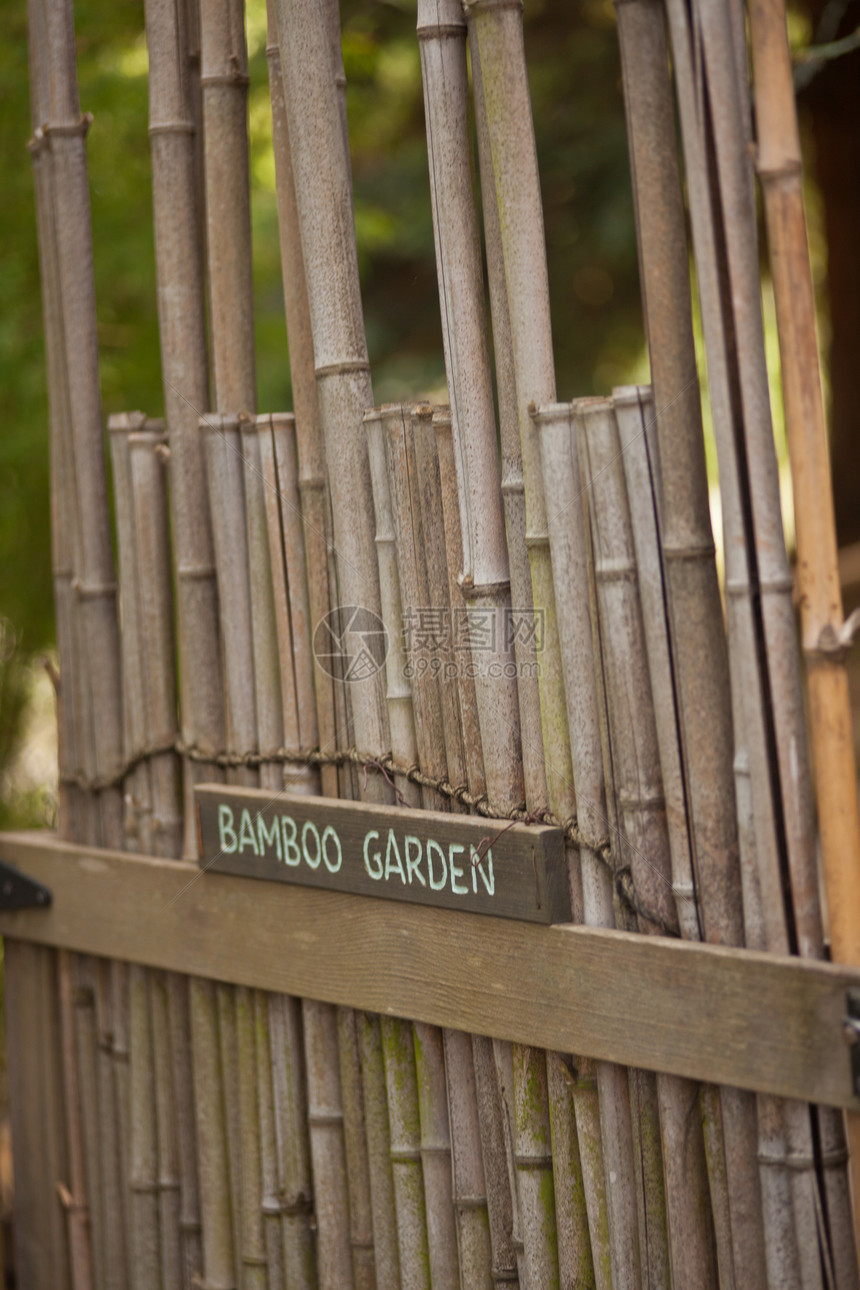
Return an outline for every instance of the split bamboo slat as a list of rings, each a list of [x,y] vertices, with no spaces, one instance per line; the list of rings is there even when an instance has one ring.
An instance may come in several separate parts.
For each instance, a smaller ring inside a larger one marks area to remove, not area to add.
[[[806,660],[825,893],[833,960],[860,967],[860,832],[844,661],[854,628],[842,616],[784,0],[755,0],[749,13],[756,123],[754,131],[741,0],[618,0],[617,19],[651,385],[558,403],[541,198],[520,0],[417,0],[417,20],[448,407],[408,401],[374,408],[359,279],[338,0],[269,0],[267,54],[292,410],[257,412],[244,0],[146,0],[156,271],[165,421],[125,412],[108,421],[118,577],[107,497],[85,138],[77,92],[72,0],[28,0],[34,172],[50,410],[52,554],[58,641],[59,842],[18,843],[22,861],[53,879],[65,910],[5,950],[20,1285],[77,1290],[501,1290],[855,1290],[859,1131],[838,1077],[810,1058],[744,1077],[744,1056],[707,1047],[708,1062],[623,1020],[636,996],[618,975],[620,961],[654,973],[658,1036],[686,1013],[674,990],[685,963],[700,998],[719,973],[733,1020],[753,979],[786,1010],[785,956],[796,955],[798,1007],[810,1034],[825,1034],[839,967],[826,964],[810,756],[765,364],[754,177],[763,187],[797,514],[802,652]],[[461,973],[427,1003],[415,974],[467,915],[403,907],[384,922],[367,901],[215,875],[198,887],[195,783],[226,780],[233,785],[487,816],[487,845],[512,819],[563,824],[573,925],[560,930],[513,923],[444,957],[484,972],[469,988]],[[702,321],[724,526],[724,612],[711,529],[693,323],[690,251]],[[357,611],[382,619],[389,650],[375,673],[355,677],[318,656],[315,632],[344,640]],[[246,924],[268,894],[256,924],[270,941],[239,966],[233,934],[213,968],[220,909]],[[116,885],[112,924],[80,946],[81,904],[94,884]],[[547,963],[557,975],[532,1020],[503,991],[519,971],[534,991]],[[142,892],[160,894],[159,947],[141,950]],[[614,1002],[596,1022],[584,990]],[[555,1051],[575,1032],[587,1052]]]

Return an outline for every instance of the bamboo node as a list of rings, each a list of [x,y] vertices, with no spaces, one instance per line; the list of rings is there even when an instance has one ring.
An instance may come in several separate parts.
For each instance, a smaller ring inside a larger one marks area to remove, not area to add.
[[[180,120],[172,121],[167,121],[150,124],[148,129],[148,133],[151,138],[161,134],[182,134],[193,135],[195,132],[195,127],[193,121],[184,121]]]
[[[359,360],[347,360],[319,366],[315,368],[315,375],[317,379],[344,374],[370,372],[369,360],[363,359]]]
[[[47,136],[53,135],[60,136],[74,136],[85,137],[94,119],[90,112],[85,112],[77,122],[67,123],[47,123],[42,128],[42,133]]]

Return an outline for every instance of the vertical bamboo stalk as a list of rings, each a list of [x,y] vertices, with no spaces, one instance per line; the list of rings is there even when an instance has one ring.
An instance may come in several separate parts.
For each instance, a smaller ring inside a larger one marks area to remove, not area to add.
[[[274,2],[268,1],[268,52],[273,136],[282,270],[298,460],[298,486],[303,527],[311,631],[327,613],[331,604],[327,558],[327,531],[330,525],[326,491],[324,448],[317,401],[312,337],[283,86]],[[336,745],[334,694],[332,679],[314,659],[310,672],[316,698],[319,744],[327,750]],[[337,796],[337,770],[333,767],[321,767],[322,792],[327,796]]]
[[[579,462],[571,421],[571,409],[564,404],[539,409],[534,418],[540,430],[545,497],[566,688],[568,720],[576,788],[578,826],[585,840],[580,850],[584,915],[587,925],[614,925],[611,874],[600,858],[597,844],[607,830],[606,791],[603,770],[591,618],[584,608],[589,605],[589,585]],[[599,1062],[596,1069],[598,1086],[613,1286],[640,1284],[632,1131],[626,1073],[620,1068]]]
[[[191,1064],[185,1029],[188,1005],[187,982],[173,973],[151,980],[150,995],[155,1066],[163,1277],[166,1288],[181,1281],[183,1264],[199,1272],[199,1226],[191,1086]],[[145,710],[146,744],[151,748],[166,748],[177,736],[177,692],[167,487],[165,462],[169,457],[158,422],[128,435],[135,528]],[[158,855],[180,856],[183,845],[182,797],[177,756],[163,751],[149,761],[152,795],[151,851]]]
[[[379,586],[373,543],[372,496],[365,436],[358,432],[362,415],[373,404],[361,308],[350,181],[328,33],[312,0],[277,0],[282,69],[311,322],[318,401],[325,443],[337,568],[337,603],[379,612]],[[388,730],[381,678],[377,675],[352,683],[349,698],[355,743],[376,755],[388,746]],[[368,792],[384,799],[389,795],[378,778]]]
[[[501,500],[492,389],[484,313],[484,291],[477,220],[470,181],[465,41],[466,32],[460,4],[450,0],[441,5],[422,0],[418,13],[433,218],[445,358],[459,496],[464,559],[461,579],[469,611],[478,709],[489,794],[493,801],[513,804],[521,800],[523,788],[519,757],[519,709],[507,634],[510,606],[510,579]],[[480,631],[489,646],[476,650],[474,637]]]
[[[384,1016],[381,1021],[390,1124],[390,1144],[402,1290],[429,1290],[431,1280],[423,1178],[420,1149],[420,1119],[411,1022]]]
[[[197,1130],[199,1183],[202,1225],[202,1245],[204,1274],[207,1280],[224,1290],[234,1286],[233,1255],[234,1250],[225,1108],[219,1058],[217,1000],[215,983],[199,978],[191,978],[190,1007]]]
[[[131,1271],[133,1286],[142,1288],[161,1284],[158,1200],[158,1157],[156,1131],[156,1100],[152,1077],[153,1061],[149,1003],[148,974],[144,968],[134,964],[129,967],[130,1023],[130,1097],[131,1113],[130,1136],[130,1174],[132,1230]]]
[[[182,1200],[177,1136],[178,1118],[175,1094],[175,1078],[171,1043],[168,976],[164,973],[151,972],[149,976],[149,984],[157,1141],[157,1193],[160,1243],[160,1284],[167,1290],[179,1290],[183,1285],[183,1251],[181,1227]]]
[[[238,1161],[241,1178],[241,1234],[240,1273],[241,1285],[252,1290],[267,1290],[268,1283],[266,1243],[264,1232],[262,1181],[263,1169],[261,1155],[262,1150],[258,1104],[255,1004],[254,992],[246,987],[235,987],[235,1023],[240,1137]]]
[[[348,1225],[344,1220],[349,1214],[347,1171],[343,1125],[343,1108],[339,1069],[336,1012],[330,1006],[303,999],[302,1008],[304,1025],[311,1157],[318,1227],[317,1238],[317,1258],[320,1290],[346,1290],[354,1284]]]
[[[152,158],[156,273],[165,411],[170,451],[171,525],[176,577],[182,737],[185,743],[215,752],[224,747],[223,707],[217,597],[212,533],[206,491],[203,447],[198,430],[198,416],[209,408],[204,286],[202,195],[197,172],[202,150],[198,114],[199,72],[190,61],[193,53],[188,32],[189,18],[197,13],[193,1],[186,8],[177,0],[148,0],[145,7],[149,70],[149,128]],[[195,780],[221,778],[217,768],[185,759],[185,855],[197,854],[192,792]]]
[[[337,1022],[349,1203],[350,1242],[355,1290],[375,1290],[376,1284],[368,1154],[365,1121],[365,1108],[356,1013],[351,1009],[337,1008]]]
[[[286,1285],[297,1290],[314,1290],[317,1284],[315,1247],[312,1228],[313,1196],[308,1119],[309,1105],[305,1087],[301,1008],[299,1001],[285,996],[271,996],[268,1013],[279,1189],[282,1206],[282,1228]]]
[[[222,412],[254,412],[256,402],[247,113],[248,76],[243,0],[201,0],[201,76],[203,110],[207,233],[215,407]]]
[[[270,1008],[272,997],[261,991],[254,991],[254,1006],[255,1065],[259,1114],[261,1181],[261,1206],[267,1265],[268,1285],[276,1290],[281,1290],[286,1284],[286,1269],[283,1224],[284,1197],[280,1185],[275,1103],[275,1064],[271,1046]]]
[[[641,904],[659,920],[650,924],[646,913],[639,916],[640,930],[657,933],[667,927],[677,931],[678,921],[673,895],[669,841],[641,613],[636,583],[637,571],[623,475],[621,439],[611,402],[588,405],[580,421],[584,454],[584,481],[590,514],[600,615],[603,621],[610,734],[617,797],[626,846],[624,858]],[[694,1084],[659,1074],[657,1079],[673,1280],[682,1284],[717,1285],[716,1247],[710,1213],[703,1137],[689,1128],[697,1115],[698,1089]]]
[[[85,1171],[91,1230],[93,1285],[99,1290],[105,1286],[104,1224],[96,1070],[96,1036],[95,1013],[90,961],[83,956],[76,956],[72,961],[71,996],[74,1008],[74,1038],[79,1091],[83,1166]]]
[[[357,1013],[364,1094],[371,1204],[373,1212],[373,1229],[376,1277],[379,1290],[399,1290],[401,1282],[391,1151],[389,1118],[385,1079],[385,1070],[380,1020],[376,1015]]]
[[[860,903],[860,830],[845,660],[837,653],[821,656],[820,644],[843,630],[825,419],[815,329],[814,307],[801,184],[801,158],[783,6],[774,3],[756,5],[750,16],[754,76],[756,88],[757,169],[763,189],[771,266],[776,303],[787,433],[797,516],[798,565],[801,570],[801,628],[806,661],[819,819],[834,959],[856,962]],[[860,1164],[860,1128],[856,1117],[847,1117],[853,1183],[855,1240],[860,1239]]]
[[[413,1029],[416,1066],[422,1169],[425,1189],[431,1283],[438,1290],[458,1290],[460,1278],[453,1191],[451,1130],[449,1120],[442,1032],[439,1028],[415,1022]]]

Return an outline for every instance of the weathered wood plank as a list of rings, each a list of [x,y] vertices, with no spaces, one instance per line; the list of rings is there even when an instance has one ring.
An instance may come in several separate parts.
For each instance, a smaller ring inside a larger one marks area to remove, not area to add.
[[[499,822],[478,817],[322,798],[214,785],[195,786],[201,862],[206,870],[547,924],[567,922],[572,917],[562,828]]]
[[[64,844],[45,834],[1,834],[0,856],[52,888],[54,900],[48,911],[21,911],[0,916],[0,934],[496,1036],[529,1044],[795,1098],[860,1109],[851,1089],[848,1056],[842,1034],[846,989],[860,984],[860,971],[828,964],[584,927],[538,925],[202,872],[196,865]]]

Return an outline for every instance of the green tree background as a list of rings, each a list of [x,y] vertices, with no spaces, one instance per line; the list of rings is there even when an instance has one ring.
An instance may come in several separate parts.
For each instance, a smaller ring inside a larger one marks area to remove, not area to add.
[[[614,11],[610,0],[526,0],[526,38],[545,210],[559,397],[607,392],[617,382],[646,377],[631,198]],[[358,241],[368,340],[377,401],[444,394],[444,372],[434,260],[419,58],[413,0],[343,0],[342,16]],[[49,530],[47,400],[32,181],[25,144],[30,131],[25,6],[20,2],[5,4],[5,37],[0,47],[0,161],[5,182],[0,212],[0,382],[4,411],[0,456],[0,772],[15,752],[32,672],[29,661],[53,644],[53,615]],[[89,146],[102,391],[105,414],[139,408],[155,416],[163,410],[157,328],[147,108],[147,65],[142,0],[78,0],[75,9],[81,103],[94,117]],[[266,63],[264,0],[248,0],[247,20],[251,81],[249,101],[259,409],[289,409],[291,397],[282,299]],[[42,803],[4,796],[0,823],[29,821],[44,812]],[[810,33],[798,18],[801,39]]]

